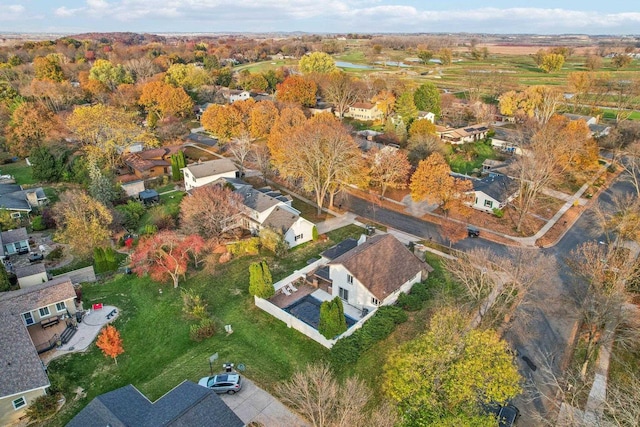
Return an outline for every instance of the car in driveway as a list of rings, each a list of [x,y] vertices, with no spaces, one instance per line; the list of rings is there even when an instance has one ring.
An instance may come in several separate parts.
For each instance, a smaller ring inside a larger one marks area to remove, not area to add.
[[[515,423],[520,414],[518,408],[511,404],[499,405],[501,404],[489,404],[485,408],[488,413],[495,415],[498,422],[498,427],[510,427],[515,426]]]
[[[228,394],[234,394],[242,389],[241,380],[241,376],[236,373],[222,373],[212,376],[201,378],[198,383],[200,385],[208,388],[219,394],[227,393]]]
[[[32,252],[31,252],[28,257],[29,262],[32,263],[41,261],[44,259],[44,255],[40,253]]]

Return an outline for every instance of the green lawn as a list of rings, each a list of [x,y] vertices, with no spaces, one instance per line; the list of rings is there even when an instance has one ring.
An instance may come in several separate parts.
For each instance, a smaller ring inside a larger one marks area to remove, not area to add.
[[[213,337],[197,344],[189,339],[189,326],[195,322],[183,316],[180,291],[133,275],[119,275],[106,283],[86,284],[83,288],[83,303],[86,308],[96,302],[118,306],[121,314],[114,324],[121,334],[125,353],[118,358],[118,365],[105,358],[93,344],[87,353],[69,355],[53,361],[48,368],[52,382],[67,392],[67,401],[73,400],[70,391],[80,386],[86,391],[87,396],[66,406],[51,425],[63,425],[95,396],[128,384],[133,384],[153,401],[185,379],[196,381],[209,373],[208,356],[217,352],[220,357],[217,370],[222,362],[244,363],[247,368],[246,375],[268,390],[306,364],[325,359],[328,350],[254,306],[252,297],[248,295],[248,266],[251,262],[265,258],[269,264],[275,281],[306,265],[308,259],[318,255],[324,249],[347,237],[357,237],[363,230],[359,226],[348,226],[330,233],[328,242],[311,242],[297,247],[285,257],[277,259],[267,253],[258,256],[239,258],[217,266],[211,275],[206,269],[189,275],[179,286],[185,289],[193,289],[205,298],[210,315],[216,322],[218,333]],[[230,336],[224,333],[225,324],[231,324],[234,331]]]
[[[39,182],[32,177],[32,171],[31,167],[27,165],[25,160],[20,160],[20,161],[13,163],[2,165],[0,165],[0,174],[4,174],[13,175],[15,179],[17,184],[24,185],[37,184],[35,183]]]
[[[496,154],[490,144],[482,141],[474,144],[464,144],[457,146],[447,146],[449,151],[447,157],[451,168],[453,172],[468,174],[472,173],[474,169],[482,169],[482,163],[487,159],[492,159],[496,157]]]

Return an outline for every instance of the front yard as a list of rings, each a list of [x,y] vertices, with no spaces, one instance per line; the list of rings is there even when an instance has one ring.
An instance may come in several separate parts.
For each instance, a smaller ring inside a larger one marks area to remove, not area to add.
[[[221,364],[227,361],[246,364],[246,375],[268,390],[273,390],[274,385],[309,363],[324,359],[329,351],[256,307],[248,293],[248,265],[259,259],[265,258],[272,269],[274,282],[284,277],[326,248],[348,237],[356,237],[363,231],[360,227],[348,226],[330,233],[326,242],[312,242],[293,249],[285,258],[276,259],[267,253],[258,256],[239,258],[216,266],[213,275],[208,268],[194,273],[181,283],[180,288],[191,289],[202,295],[208,306],[209,313],[216,323],[216,335],[199,343],[189,340],[189,327],[196,322],[183,317],[181,291],[132,275],[120,275],[108,282],[83,285],[83,301],[86,308],[97,302],[118,306],[120,315],[115,324],[122,336],[125,353],[119,357],[117,366],[92,345],[87,353],[70,355],[54,361],[48,366],[52,384],[64,391],[69,403],[50,425],[64,425],[84,406],[98,395],[130,383],[154,401],[186,378],[195,381],[209,373],[208,357],[217,352],[220,357],[214,369],[221,370]],[[86,391],[86,396],[74,402],[74,393],[79,386]],[[232,325],[233,333],[227,336],[223,330],[226,324]]]

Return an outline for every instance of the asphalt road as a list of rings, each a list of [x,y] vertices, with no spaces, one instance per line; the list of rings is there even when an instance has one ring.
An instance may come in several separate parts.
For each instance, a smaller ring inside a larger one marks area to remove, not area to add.
[[[605,191],[600,194],[596,203],[592,203],[574,225],[554,247],[545,249],[531,249],[555,257],[557,264],[556,271],[550,271],[546,281],[532,288],[517,309],[512,321],[504,336],[518,355],[518,362],[521,373],[534,384],[538,391],[534,393],[526,393],[515,402],[522,412],[519,426],[535,426],[541,424],[535,417],[548,412],[550,403],[542,396],[554,396],[554,388],[548,385],[544,366],[559,375],[568,350],[567,346],[579,318],[578,302],[584,292],[584,286],[576,280],[566,263],[566,259],[575,248],[588,241],[605,241],[606,239],[594,213],[594,208],[600,204],[606,210],[612,210],[612,196],[635,191],[629,180],[623,174]],[[342,202],[347,209],[358,215],[417,236],[444,244],[448,244],[440,234],[438,226],[409,215],[386,209],[375,203],[358,198],[348,194]],[[452,246],[465,251],[475,247],[489,248],[499,256],[508,254],[508,247],[482,238],[467,238]]]

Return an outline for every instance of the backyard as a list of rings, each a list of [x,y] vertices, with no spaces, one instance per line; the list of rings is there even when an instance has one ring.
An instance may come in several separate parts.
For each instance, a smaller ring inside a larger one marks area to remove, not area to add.
[[[348,237],[357,237],[363,230],[356,226],[348,226],[328,234],[328,240],[309,243],[291,250],[286,257],[276,259],[269,253],[235,259],[227,263],[216,265],[213,275],[206,269],[193,273],[180,284],[182,289],[192,289],[206,300],[210,314],[216,323],[216,335],[199,343],[189,340],[189,327],[196,322],[183,318],[181,289],[173,289],[133,275],[119,275],[109,282],[83,285],[83,301],[86,308],[98,302],[119,307],[120,315],[115,324],[121,333],[125,353],[119,357],[117,366],[92,345],[87,353],[69,355],[53,361],[48,368],[53,386],[64,390],[70,404],[56,417],[54,425],[63,425],[95,396],[132,383],[153,401],[185,379],[196,381],[209,373],[208,357],[215,353],[219,354],[218,371],[224,361],[246,364],[246,375],[268,390],[273,390],[274,385],[305,365],[326,358],[327,350],[254,306],[252,298],[248,294],[248,265],[259,259],[265,258],[272,270],[274,282],[284,277],[326,248]],[[86,391],[86,397],[74,402],[72,393],[80,386]],[[223,331],[226,324],[232,325],[233,333],[227,336]]]

